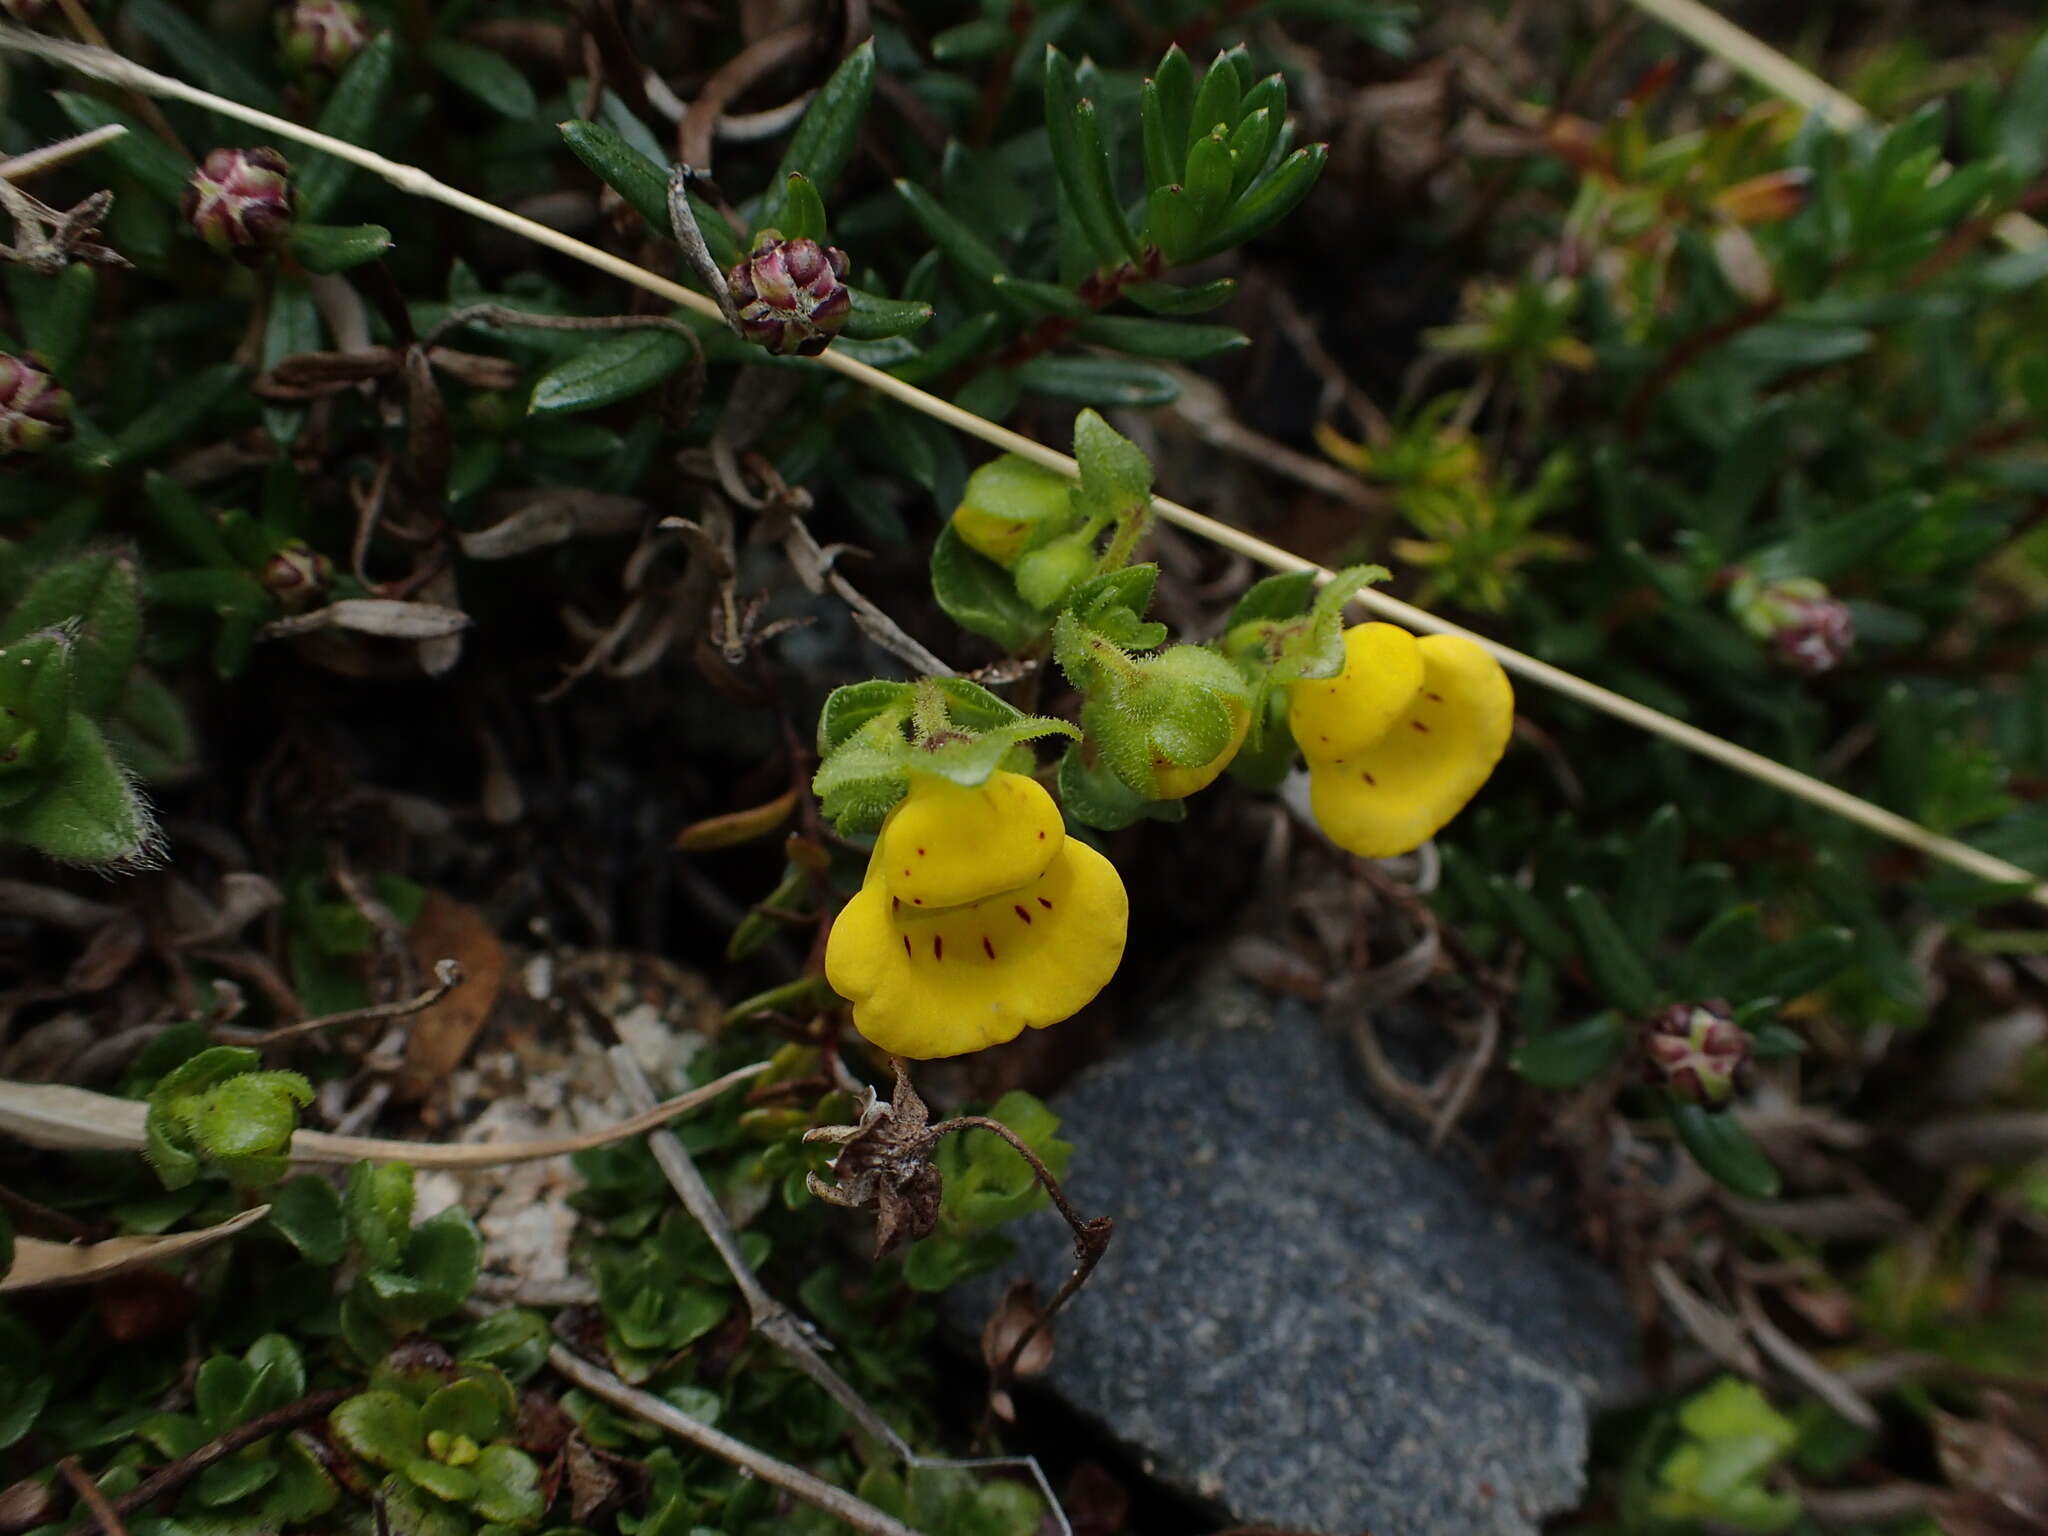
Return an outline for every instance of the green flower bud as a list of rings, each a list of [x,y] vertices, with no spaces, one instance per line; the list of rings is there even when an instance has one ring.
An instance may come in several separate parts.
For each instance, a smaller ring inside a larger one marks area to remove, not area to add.
[[[69,437],[71,430],[72,399],[51,374],[31,360],[0,353],[0,453],[38,453]]]
[[[1093,536],[1085,531],[1064,535],[1019,556],[1011,569],[1018,593],[1035,608],[1048,611],[1058,605],[1073,587],[1094,573],[1099,559]]]
[[[1068,478],[1014,454],[1006,454],[977,468],[968,478],[961,501],[952,514],[952,528],[962,542],[1006,569],[1014,564],[1035,535],[1043,529],[1060,527],[1071,519],[1074,484]]]
[[[338,75],[369,41],[370,29],[362,9],[348,0],[298,0],[275,13],[279,62],[289,74],[316,73]]]
[[[235,254],[239,260],[253,261],[260,252],[277,249],[289,235],[296,202],[285,157],[272,148],[239,149],[224,148],[212,150],[189,179],[181,207],[188,224],[216,251]]]
[[[845,283],[849,263],[844,252],[805,238],[783,240],[773,231],[761,231],[749,256],[731,269],[727,279],[745,336],[776,355],[817,355],[844,326],[852,305]]]

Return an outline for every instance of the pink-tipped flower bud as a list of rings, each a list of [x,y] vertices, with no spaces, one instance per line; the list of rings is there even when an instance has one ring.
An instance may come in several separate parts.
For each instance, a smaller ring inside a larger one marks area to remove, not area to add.
[[[310,607],[322,597],[333,584],[335,571],[332,561],[300,540],[291,540],[265,563],[260,575],[261,583],[287,612],[298,612]]]
[[[50,373],[33,361],[0,353],[0,453],[37,453],[66,439],[71,433],[72,398]]]
[[[186,186],[182,207],[187,223],[215,250],[247,259],[281,245],[290,232],[296,202],[287,161],[276,149],[261,147],[252,149],[219,148],[209,152]]]
[[[288,72],[339,74],[370,40],[370,26],[361,8],[349,0],[296,0],[275,13],[279,60]]]
[[[1736,1074],[1749,1058],[1752,1043],[1747,1032],[1734,1023],[1727,1002],[1718,999],[1696,1004],[1674,1004],[1649,1026],[1644,1043],[1645,1072],[1648,1080],[1683,1101],[1714,1108],[1727,1103],[1734,1091]]]
[[[1768,642],[1781,663],[1805,675],[1818,676],[1841,664],[1855,644],[1855,631],[1852,611],[1820,582],[1810,578],[1787,578],[1764,583],[1746,572],[1737,579],[1731,594],[1731,604],[1740,622],[1752,634]]]
[[[844,281],[849,266],[844,252],[805,238],[784,240],[769,230],[758,236],[751,254],[732,269],[727,278],[745,336],[773,353],[810,356],[819,353],[843,327],[850,312],[851,298]]]

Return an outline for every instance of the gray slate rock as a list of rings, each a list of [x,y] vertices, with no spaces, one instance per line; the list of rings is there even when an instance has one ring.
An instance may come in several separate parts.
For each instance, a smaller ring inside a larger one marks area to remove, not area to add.
[[[1346,1536],[1535,1536],[1543,1516],[1572,1507],[1582,1491],[1590,1402],[1627,1382],[1633,1330],[1618,1289],[1604,1270],[1488,1202],[1465,1177],[1387,1125],[1353,1090],[1346,1054],[1299,1005],[1281,1004],[1259,1025],[1152,1044],[1087,1073],[1054,1103],[1075,1146],[1070,1193],[1082,1213],[1114,1216],[1116,1237],[1093,1281],[1062,1313],[1049,1388],[1132,1450],[1155,1478],[1220,1505],[1236,1520]],[[1072,1257],[1065,1226],[1046,1212],[1022,1225],[1020,1264],[1048,1296]],[[956,1320],[978,1328],[1008,1274],[955,1290]]]

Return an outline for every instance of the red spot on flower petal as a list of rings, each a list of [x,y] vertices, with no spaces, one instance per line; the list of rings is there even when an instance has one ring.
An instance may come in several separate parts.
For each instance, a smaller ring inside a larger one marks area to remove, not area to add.
[[[1019,918],[1027,924],[1032,923],[1032,917],[1028,910],[1020,904],[1013,906],[1013,910]]]
[[[933,944],[933,952],[935,960],[943,960],[943,935],[934,935]]]
[[[1444,702],[1442,695],[1432,691],[1425,693],[1425,697],[1435,702],[1440,703]]]
[[[1040,830],[1037,835],[1039,840],[1045,840],[1046,834],[1044,830]]]
[[[1361,771],[1361,777],[1367,784],[1376,787],[1377,782],[1373,775],[1368,771]]]
[[[917,856],[921,857],[926,856],[926,849],[922,848],[918,848],[916,851]]]
[[[914,958],[910,940],[908,935],[903,935],[902,940],[907,958]]]
[[[1036,898],[1039,904],[1047,910],[1053,910],[1053,903],[1048,899],[1041,896]]]
[[[983,936],[981,943],[985,953],[988,959],[992,961],[996,958],[995,952],[991,941],[987,936]]]
[[[1412,720],[1409,722],[1412,729],[1425,734],[1429,733],[1429,727],[1419,720]]]

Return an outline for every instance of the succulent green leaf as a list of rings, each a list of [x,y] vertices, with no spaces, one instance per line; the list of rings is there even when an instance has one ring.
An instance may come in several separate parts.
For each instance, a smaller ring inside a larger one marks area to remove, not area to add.
[[[1248,190],[1227,215],[1185,259],[1200,260],[1241,245],[1270,228],[1297,206],[1313,187],[1327,161],[1327,146],[1315,143],[1294,152]]]
[[[270,1195],[268,1222],[306,1258],[322,1266],[338,1263],[346,1251],[347,1229],[341,1194],[326,1178],[306,1174],[283,1183]]]
[[[202,1362],[194,1378],[193,1403],[202,1428],[209,1437],[216,1437],[248,1416],[249,1403],[256,1385],[257,1371],[243,1360],[231,1356],[215,1355]]]
[[[647,392],[691,361],[698,353],[685,338],[665,329],[650,328],[628,331],[600,340],[547,371],[534,386],[528,411],[535,415],[562,415],[602,408]]]
[[[1189,150],[1186,179],[1183,185],[1188,198],[1194,226],[1198,234],[1207,231],[1223,216],[1231,201],[1233,166],[1226,135],[1220,129],[1196,140]]]
[[[420,1425],[424,1433],[466,1437],[480,1443],[496,1439],[508,1432],[517,1411],[517,1397],[507,1380],[496,1371],[481,1367],[432,1393],[421,1407]]]
[[[1241,79],[1231,50],[1218,54],[1204,74],[1193,100],[1189,121],[1187,142],[1189,150],[1219,127],[1227,134],[1238,122],[1242,92]]]
[[[351,1167],[343,1203],[349,1239],[368,1268],[389,1268],[399,1264],[410,1229],[414,1200],[414,1174],[406,1163],[374,1164],[360,1161]]]
[[[425,1434],[420,1411],[412,1402],[390,1390],[372,1390],[344,1400],[330,1414],[329,1423],[337,1438],[349,1451],[366,1461],[391,1471],[401,1468],[425,1450]]]
[[[1144,281],[1124,285],[1123,294],[1141,307],[1158,314],[1183,315],[1205,312],[1227,302],[1237,291],[1240,283],[1235,279],[1226,277],[1187,287],[1156,281]]]
[[[472,1506],[483,1519],[505,1526],[523,1528],[538,1523],[546,1506],[541,1492],[539,1470],[532,1458],[509,1444],[486,1445],[474,1466],[480,1485]]]
[[[145,782],[167,782],[188,776],[197,765],[198,747],[190,719],[180,699],[145,669],[134,671],[113,713],[101,723],[114,753],[127,769]]]
[[[547,1317],[531,1308],[508,1307],[474,1321],[453,1347],[458,1359],[466,1364],[478,1363],[494,1365],[513,1382],[524,1382],[541,1369],[553,1340]]]
[[[1196,83],[1192,61],[1178,43],[1169,47],[1147,83],[1157,102],[1160,126],[1171,156],[1178,160],[1183,158],[1191,136],[1191,125]],[[1178,165],[1168,180],[1179,180]]]
[[[1098,268],[1115,266],[1138,255],[1138,246],[1122,215],[1109,180],[1109,165],[1092,103],[1082,97],[1073,63],[1056,47],[1047,46],[1044,68],[1044,115],[1056,176]]]
[[[288,244],[292,256],[307,270],[316,274],[338,273],[382,257],[392,246],[390,230],[377,225],[342,226],[301,222],[293,228]]]

